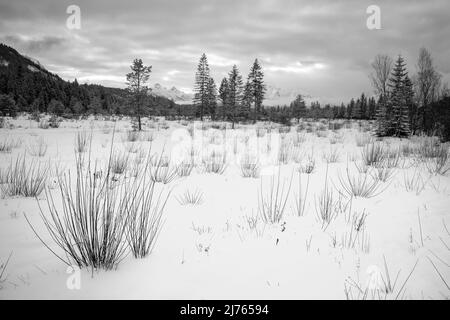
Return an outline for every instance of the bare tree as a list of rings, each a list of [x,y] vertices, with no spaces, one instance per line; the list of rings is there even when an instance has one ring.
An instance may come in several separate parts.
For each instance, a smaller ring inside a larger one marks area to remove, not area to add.
[[[417,74],[414,80],[415,84],[415,88],[417,100],[419,107],[419,111],[422,123],[424,126],[426,122],[426,111],[429,104],[439,99],[441,83],[441,76],[435,69],[431,55],[429,51],[425,48],[421,48],[419,54],[417,65]]]
[[[373,69],[373,71],[369,76],[371,80],[376,93],[383,98],[386,97],[388,89],[388,83],[391,72],[393,62],[391,57],[387,55],[383,54],[378,54],[375,58],[371,65]]]
[[[379,102],[376,112],[377,126],[376,132],[378,136],[382,136],[386,135],[389,126],[388,123],[389,113],[387,103],[388,94],[389,86],[388,84],[391,73],[393,62],[392,58],[385,54],[377,54],[372,64],[373,72],[368,76],[371,80],[376,93],[379,97],[380,104]]]

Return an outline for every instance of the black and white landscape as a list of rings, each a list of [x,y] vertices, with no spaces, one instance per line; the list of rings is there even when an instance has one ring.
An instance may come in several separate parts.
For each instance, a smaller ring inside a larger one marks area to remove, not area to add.
[[[450,78],[450,3],[445,0],[423,1],[371,1],[197,0],[103,1],[0,0],[0,299],[446,299],[450,298],[450,93],[448,85]]]

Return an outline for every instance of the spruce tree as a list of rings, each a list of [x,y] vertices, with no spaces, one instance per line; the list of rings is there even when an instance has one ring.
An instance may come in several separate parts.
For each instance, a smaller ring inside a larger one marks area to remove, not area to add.
[[[362,107],[361,105],[362,103],[360,99],[357,99],[356,104],[355,102],[352,109],[352,113],[351,118],[354,119],[361,119],[362,117]]]
[[[243,81],[239,71],[235,64],[232,69],[229,73],[228,86],[228,92],[227,103],[229,108],[232,121],[232,128],[234,129],[235,124],[236,120],[237,110],[242,103],[243,95]]]
[[[391,77],[389,82],[389,86],[391,90],[389,98],[389,103],[392,109],[392,116],[389,127],[390,133],[396,136],[402,137],[410,135],[409,115],[409,111],[408,107],[406,103],[405,94],[405,90],[404,86],[406,75],[407,77],[406,65],[403,59],[400,54],[392,71]]]
[[[249,89],[251,98],[251,103],[254,103],[254,121],[256,121],[258,115],[261,111],[261,108],[264,97],[266,91],[266,87],[263,80],[264,76],[261,65],[259,63],[258,59],[255,59],[248,76]]]
[[[195,92],[193,101],[194,105],[200,109],[200,117],[203,122],[203,118],[204,112],[208,107],[208,96],[210,77],[210,71],[206,55],[207,54],[203,53],[199,61],[195,77],[195,81],[194,90]]]
[[[217,90],[214,79],[210,78],[208,82],[208,89],[207,104],[209,113],[211,116],[212,120],[214,120],[217,106]]]
[[[297,121],[298,123],[300,118],[305,116],[306,112],[306,105],[302,95],[298,94],[296,98],[291,104],[290,106],[291,108],[292,116],[297,119]]]
[[[387,99],[383,98],[380,94],[380,97],[377,105],[375,117],[376,119],[376,127],[375,134],[380,137],[386,136],[388,132],[388,116],[386,100]]]
[[[245,115],[245,119],[248,120],[249,117],[251,112],[251,107],[254,100],[252,85],[248,80],[244,86],[244,90],[242,104],[242,108],[241,113]]]
[[[227,103],[228,91],[228,82],[227,78],[223,78],[219,89],[219,99],[221,100],[222,106],[222,120],[225,120],[226,118]]]
[[[414,134],[417,128],[417,107],[414,101],[414,95],[413,84],[408,75],[406,75],[404,81],[403,86],[405,102],[409,112],[409,120],[411,132]]]

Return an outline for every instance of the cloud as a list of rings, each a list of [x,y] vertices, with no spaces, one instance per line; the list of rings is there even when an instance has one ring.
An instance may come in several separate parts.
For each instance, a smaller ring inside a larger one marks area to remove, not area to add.
[[[425,46],[432,52],[435,62],[448,81],[450,44],[445,40],[450,32],[448,14],[450,3],[446,0],[422,1],[418,0],[380,1],[382,30],[369,31],[366,26],[366,8],[374,2],[370,0],[353,0],[345,1],[325,0],[314,3],[296,0],[183,0],[120,1],[102,0],[77,0],[81,10],[82,30],[67,30],[66,25],[68,0],[56,1],[0,0],[0,40],[35,58],[70,81],[77,78],[120,87],[125,85],[124,77],[134,57],[142,58],[145,64],[152,65],[151,85],[165,80],[168,86],[192,89],[195,71],[200,56],[204,51],[208,57],[212,73],[217,83],[228,73],[233,64],[237,64],[245,78],[254,59],[259,58],[263,65],[267,82],[274,86],[309,94],[339,103],[366,91],[369,95],[372,91],[367,75],[370,71],[370,61],[378,53],[386,53],[392,56],[404,55],[411,73],[415,72],[415,62],[420,47]]]
[[[41,51],[50,49],[61,46],[66,42],[66,38],[51,36],[35,37],[31,37],[23,35],[7,35],[3,37],[2,41],[16,45],[31,53],[37,53]]]

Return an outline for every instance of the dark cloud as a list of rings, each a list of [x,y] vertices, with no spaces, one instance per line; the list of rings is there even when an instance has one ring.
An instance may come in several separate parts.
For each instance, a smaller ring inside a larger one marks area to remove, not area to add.
[[[22,37],[15,35],[5,35],[2,40],[7,43],[11,43],[18,47],[22,48],[26,51],[32,53],[38,53],[43,50],[45,51],[53,49],[55,47],[59,47],[63,45],[66,41],[66,39],[62,37],[45,36],[38,38],[34,38]]]
[[[65,10],[73,1],[52,1],[0,0],[0,39],[28,55],[34,56],[50,69],[68,79],[78,78],[82,81],[98,82],[116,86],[124,86],[125,75],[133,58],[141,57],[145,63],[153,65],[152,83],[160,82],[167,87],[192,88],[197,60],[202,52],[207,53],[216,82],[227,73],[233,64],[238,64],[243,74],[247,73],[252,60],[257,57],[262,61],[269,84],[291,90],[306,92],[314,96],[337,102],[359,95],[362,91],[372,93],[367,75],[370,70],[370,61],[378,52],[394,56],[400,53],[405,56],[411,73],[414,72],[415,62],[420,46],[426,46],[432,52],[436,65],[448,80],[450,44],[446,40],[450,31],[448,16],[450,4],[447,0],[422,1],[418,0],[385,1],[359,0],[340,1],[330,0],[311,2],[295,0],[182,0],[121,1],[99,0],[94,1],[80,0],[76,2],[81,8],[82,30],[68,30],[65,25],[68,15]],[[374,3],[381,7],[382,30],[369,31],[366,26],[366,8]]]

